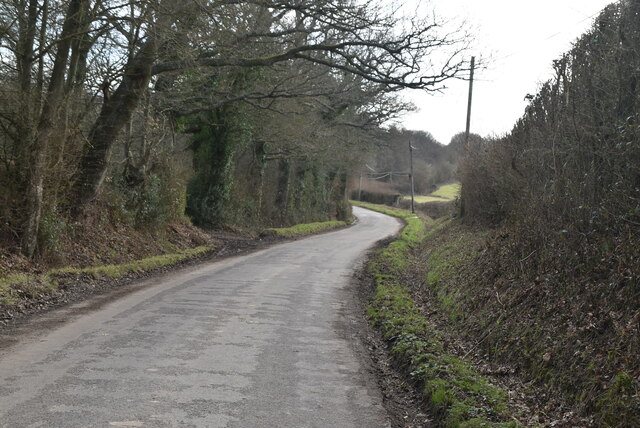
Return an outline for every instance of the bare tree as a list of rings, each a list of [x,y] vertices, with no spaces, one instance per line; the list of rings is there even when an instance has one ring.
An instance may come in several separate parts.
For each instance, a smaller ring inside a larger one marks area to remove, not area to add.
[[[14,104],[0,111],[4,176],[19,177],[8,200],[26,221],[19,226],[24,254],[33,255],[37,245],[39,224],[46,204],[56,205],[57,195],[47,202],[46,192],[57,186],[66,194],[65,203],[75,213],[95,197],[103,181],[111,149],[144,97],[183,100],[171,109],[178,114],[241,100],[258,108],[269,108],[270,99],[301,96],[328,112],[338,113],[343,126],[357,128],[384,120],[384,115],[396,113],[406,107],[385,95],[402,88],[438,90],[444,80],[464,74],[468,67],[459,54],[468,46],[464,33],[445,33],[433,17],[405,20],[393,8],[375,0],[302,0],[294,2],[273,0],[155,0],[146,2],[102,0],[68,0],[62,3],[45,0],[0,1],[0,75],[5,99],[14,99]],[[185,83],[194,81],[193,76],[201,76],[203,81],[213,78],[218,82],[210,98],[188,105],[189,97],[183,99]],[[267,85],[246,84],[233,86],[238,69],[273,69]],[[347,117],[346,110],[328,92],[356,94],[367,104]],[[61,171],[67,169],[57,180],[48,180],[52,170]],[[280,70],[306,70],[306,74],[284,73]],[[25,202],[14,195],[27,194]],[[226,74],[228,85],[219,83]],[[101,107],[95,108],[95,100],[101,100]]]
[[[135,52],[126,65],[119,85],[111,97],[105,100],[102,112],[89,134],[89,146],[81,162],[72,195],[72,202],[79,207],[94,198],[105,172],[109,149],[154,76],[203,68],[265,67],[295,60],[302,60],[350,73],[391,89],[410,88],[437,89],[440,83],[465,71],[466,65],[457,57],[464,45],[464,40],[436,33],[436,23],[412,22],[407,31],[399,31],[399,19],[385,13],[382,7],[372,2],[303,2],[297,3],[270,1],[248,2],[206,2],[194,3],[184,1],[169,8],[162,2],[156,4]],[[423,60],[433,49],[453,46],[453,50],[440,67],[425,70]],[[225,22],[232,22],[226,29],[205,38],[198,30]],[[182,38],[173,38],[174,28],[182,28]],[[230,20],[230,15],[240,16]]]

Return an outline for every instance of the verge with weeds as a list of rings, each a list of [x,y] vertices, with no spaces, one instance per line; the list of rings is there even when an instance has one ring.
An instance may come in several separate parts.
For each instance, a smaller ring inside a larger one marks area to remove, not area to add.
[[[490,229],[453,222],[420,246],[416,261],[423,269],[424,285],[420,292],[437,305],[437,311],[465,342],[475,343],[475,352],[486,360],[511,367],[521,381],[529,385],[529,403],[536,407],[528,414],[531,424],[542,421],[545,425],[566,426],[640,427],[640,374],[638,357],[640,317],[637,288],[620,278],[627,273],[601,255],[592,263],[573,263],[577,255],[566,250],[561,250],[551,242],[522,255],[517,251],[523,237],[506,228]]]
[[[4,278],[0,278],[0,305],[8,309],[18,306],[27,301],[40,299],[54,295],[65,289],[73,279],[88,278],[95,280],[106,279],[119,279],[134,274],[151,271],[166,267],[172,266],[203,257],[215,250],[215,245],[203,245],[194,248],[182,250],[175,253],[159,255],[145,258],[127,263],[106,265],[83,268],[70,267],[51,269],[47,273],[38,275],[18,274],[10,275]]]
[[[215,244],[208,244],[190,248],[174,252],[147,257],[120,264],[108,264],[86,267],[66,267],[50,269],[44,274],[11,273],[0,277],[0,315],[4,314],[10,319],[13,313],[20,312],[25,308],[37,307],[41,309],[58,300],[63,293],[89,287],[96,282],[126,279],[140,276],[145,273],[182,264],[186,262],[203,258],[214,252],[217,248]],[[294,238],[321,232],[350,224],[344,221],[332,221],[300,224],[287,228],[267,229],[267,236],[278,238]]]
[[[506,393],[478,374],[472,365],[447,352],[437,328],[427,320],[421,310],[413,300],[408,288],[404,283],[411,250],[431,234],[445,225],[445,221],[437,222],[429,233],[426,232],[425,222],[407,211],[369,204],[355,203],[353,204],[403,218],[407,224],[397,240],[375,253],[367,268],[375,283],[375,292],[373,300],[367,310],[371,320],[381,331],[384,337],[389,343],[392,355],[406,370],[412,380],[422,388],[422,394],[440,425],[447,427],[516,427],[520,425],[509,414]]]
[[[322,232],[346,226],[350,224],[350,222],[333,220],[335,221],[316,222],[299,224],[290,227],[280,228],[269,228],[264,230],[261,235],[264,236],[272,236],[284,238],[293,238]]]

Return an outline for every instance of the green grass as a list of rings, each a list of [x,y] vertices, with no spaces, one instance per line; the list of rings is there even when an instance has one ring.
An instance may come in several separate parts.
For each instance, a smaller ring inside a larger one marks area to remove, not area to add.
[[[214,247],[207,245],[194,248],[183,250],[176,253],[165,254],[146,258],[123,264],[98,266],[85,268],[66,268],[54,269],[48,272],[47,278],[54,279],[57,277],[68,275],[80,275],[84,274],[89,275],[95,278],[119,278],[132,273],[137,273],[177,264],[192,259],[200,257],[211,251]]]
[[[308,235],[325,231],[345,226],[349,224],[347,221],[327,221],[325,222],[304,223],[284,228],[269,228],[262,232],[265,235],[269,235],[286,238],[290,238]]]
[[[0,304],[9,307],[16,306],[22,301],[35,299],[44,295],[53,295],[59,290],[60,286],[68,282],[69,277],[76,277],[87,275],[95,279],[102,279],[106,278],[113,279],[121,278],[133,273],[139,273],[177,264],[201,257],[213,250],[213,245],[205,245],[194,248],[183,250],[178,252],[150,257],[123,264],[98,266],[83,268],[72,268],[72,267],[53,269],[42,275],[11,275],[0,279]]]
[[[385,205],[376,204],[351,200],[350,203],[356,206],[368,209],[388,215],[404,219],[414,217],[418,218],[416,215],[411,213],[410,211]]]
[[[448,202],[451,200],[446,198],[440,197],[436,197],[429,195],[425,196],[423,195],[419,195],[414,197],[414,201],[417,203],[441,202]],[[404,196],[403,199],[411,200],[411,196]]]
[[[601,396],[597,403],[598,417],[600,426],[607,427],[640,426],[640,409],[639,400],[633,398],[639,396],[640,392],[640,388],[634,378],[622,370],[615,377],[606,391]]]
[[[0,292],[12,286],[19,285],[28,282],[31,278],[31,276],[24,274],[13,274],[2,278],[0,278]]]
[[[504,391],[490,384],[488,380],[479,375],[472,365],[447,352],[437,328],[427,320],[421,310],[414,302],[408,288],[402,281],[405,270],[409,267],[412,247],[423,239],[428,239],[431,234],[447,225],[447,221],[437,222],[432,230],[427,233],[424,223],[407,211],[369,204],[353,203],[361,206],[405,219],[408,223],[397,240],[377,252],[367,266],[375,282],[375,295],[367,310],[370,319],[381,331],[385,339],[389,342],[393,356],[406,369],[413,380],[422,386],[422,393],[437,419],[440,426],[451,427],[518,427],[518,423],[511,420],[507,406],[507,396]]]
[[[431,195],[452,200],[460,196],[461,184],[459,183],[452,183],[450,184],[444,185],[440,187],[434,192],[431,193]]]
[[[18,289],[33,280],[36,276],[23,274],[13,274],[0,279],[0,304],[7,306],[13,306],[18,302],[20,293],[14,290]]]
[[[448,202],[457,198],[460,194],[461,184],[459,183],[453,183],[441,186],[434,192],[428,195],[419,195],[414,197],[414,201],[417,203],[442,202]],[[404,196],[403,199],[411,199],[411,196]]]

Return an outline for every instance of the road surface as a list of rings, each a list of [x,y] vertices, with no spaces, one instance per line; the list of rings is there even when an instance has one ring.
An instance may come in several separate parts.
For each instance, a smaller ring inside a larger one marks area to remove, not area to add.
[[[0,427],[381,427],[390,426],[375,381],[364,366],[346,326],[353,321],[345,298],[354,267],[374,242],[398,231],[399,223],[394,219],[362,209],[354,209],[360,221],[350,228],[278,245],[250,254],[207,264],[144,282],[135,292],[94,309],[89,302],[47,314],[33,323],[48,324],[46,329],[33,327],[0,347]]]

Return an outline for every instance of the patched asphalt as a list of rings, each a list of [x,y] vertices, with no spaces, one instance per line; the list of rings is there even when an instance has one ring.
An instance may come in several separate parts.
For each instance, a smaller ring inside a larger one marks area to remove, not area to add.
[[[355,207],[358,223],[349,228],[282,244],[246,255],[197,266],[185,271],[154,278],[140,285],[138,290],[106,304],[96,305],[86,302],[34,319],[39,326],[2,343],[0,350],[0,427],[386,427],[390,425],[374,375],[362,364],[362,358],[345,323],[349,323],[351,307],[344,300],[354,268],[375,242],[399,231],[398,220]]]

